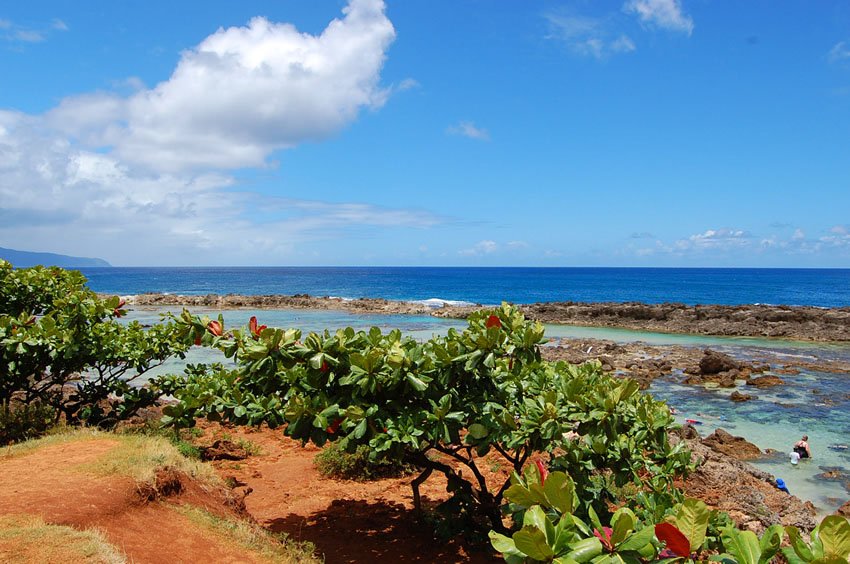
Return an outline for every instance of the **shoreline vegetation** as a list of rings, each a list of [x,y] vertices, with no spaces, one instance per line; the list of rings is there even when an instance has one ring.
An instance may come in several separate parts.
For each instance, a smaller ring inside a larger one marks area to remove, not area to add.
[[[830,308],[757,304],[749,305],[687,305],[679,303],[650,304],[634,302],[616,303],[549,302],[516,305],[528,319],[549,324],[602,327],[670,333],[739,337],[772,338],[818,342],[850,342],[850,307]],[[431,315],[435,317],[465,319],[473,312],[488,307],[480,304],[463,306],[447,304],[440,307],[428,302],[398,301],[375,298],[348,299],[306,295],[247,295],[225,294],[190,295],[147,293],[125,297],[128,303],[140,306],[180,306],[231,309],[236,308],[338,310],[361,314]]]

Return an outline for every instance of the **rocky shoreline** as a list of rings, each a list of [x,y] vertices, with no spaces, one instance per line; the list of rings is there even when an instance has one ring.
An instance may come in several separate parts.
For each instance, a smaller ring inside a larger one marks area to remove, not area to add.
[[[544,323],[601,327],[611,327],[660,332],[724,336],[781,338],[787,340],[850,342],[850,307],[824,308],[805,306],[743,305],[738,306],[704,305],[691,306],[677,303],[652,304],[636,303],[603,303],[555,302],[518,305],[527,317]],[[359,313],[427,315],[446,318],[465,318],[482,305],[435,307],[429,303],[396,301],[376,298],[346,299],[305,295],[210,295],[141,294],[126,297],[131,304],[150,306],[174,305],[224,309],[233,308],[339,310]]]

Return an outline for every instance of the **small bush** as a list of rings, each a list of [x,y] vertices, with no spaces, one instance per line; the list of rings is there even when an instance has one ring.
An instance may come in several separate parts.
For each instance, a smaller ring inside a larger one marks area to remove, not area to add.
[[[366,481],[392,477],[397,477],[412,473],[414,468],[397,460],[382,458],[370,460],[370,454],[371,450],[368,445],[359,445],[353,453],[345,452],[336,442],[327,445],[314,459],[314,463],[321,474],[328,477],[360,481]]]
[[[0,445],[10,444],[40,437],[55,425],[55,410],[48,406],[40,403],[26,404],[19,404],[13,403],[8,406],[0,406]]]

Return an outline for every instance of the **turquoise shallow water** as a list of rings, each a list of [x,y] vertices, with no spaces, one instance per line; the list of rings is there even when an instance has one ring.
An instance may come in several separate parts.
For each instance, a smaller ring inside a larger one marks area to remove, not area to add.
[[[748,402],[736,403],[729,400],[730,389],[708,389],[680,384],[682,376],[655,380],[650,390],[652,394],[677,408],[679,421],[689,418],[700,419],[699,431],[704,437],[720,426],[734,435],[743,436],[763,449],[770,448],[780,452],[775,458],[753,464],[785,480],[792,494],[812,501],[822,513],[829,513],[850,498],[850,493],[839,483],[818,480],[814,476],[827,467],[850,468],[850,450],[831,450],[828,446],[850,444],[850,375],[841,373],[803,372],[798,375],[781,375],[787,385],[765,390],[740,389],[758,397]],[[734,338],[654,333],[618,329],[563,326],[547,326],[547,336],[607,339],[622,342],[640,341],[652,345],[676,345],[706,347],[745,356],[757,356],[761,351],[787,356],[789,360],[839,359],[850,360],[850,346],[766,339]],[[426,339],[435,334],[445,334],[450,327],[462,328],[467,325],[462,321],[423,316],[391,315],[363,315],[334,311],[281,310],[225,310],[227,326],[246,325],[253,314],[264,324],[281,327],[297,327],[306,332],[350,326],[360,330],[375,326],[385,330],[397,328],[416,338]],[[223,360],[223,356],[206,349],[193,349],[186,361],[171,361],[153,373],[181,372],[184,362]],[[787,455],[795,441],[804,433],[809,435],[814,459],[792,466]],[[144,324],[159,321],[163,308],[137,308],[126,319],[137,319]],[[214,315],[218,312],[195,309],[194,313]]]

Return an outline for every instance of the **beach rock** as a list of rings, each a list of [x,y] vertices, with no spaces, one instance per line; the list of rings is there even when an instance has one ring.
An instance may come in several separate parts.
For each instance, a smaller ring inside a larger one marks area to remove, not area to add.
[[[683,439],[700,439],[701,437],[698,431],[693,425],[689,424],[684,424],[677,432],[678,436]]]
[[[850,501],[847,501],[836,510],[835,514],[850,518]]]
[[[722,429],[718,429],[713,433],[701,441],[703,444],[717,451],[740,460],[746,460],[759,458],[763,455],[759,448],[742,437],[735,437]]]
[[[731,393],[730,398],[733,402],[743,402],[752,400],[753,396],[748,394],[742,393],[736,390]]]
[[[783,380],[776,376],[770,375],[766,375],[753,378],[747,381],[747,385],[754,386],[760,388],[772,387],[779,385],[784,385],[785,383]]]
[[[817,524],[815,507],[809,502],[804,502],[795,496],[778,490],[775,486],[775,477],[708,446],[702,440],[684,440],[692,455],[696,468],[682,484],[687,496],[700,499],[712,508],[726,511],[740,527],[759,533],[771,524],[779,523],[785,526],[795,526],[804,531],[811,531]],[[670,436],[673,442],[680,440],[677,436]]]
[[[699,362],[700,373],[704,375],[716,374],[733,370],[739,370],[740,364],[728,355],[707,349],[705,349],[703,358]]]

